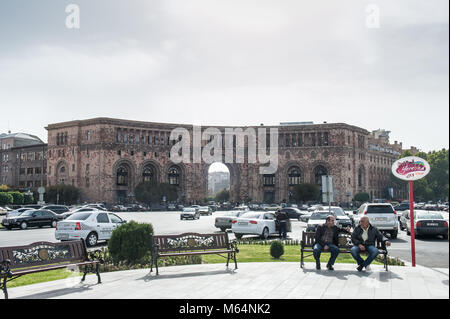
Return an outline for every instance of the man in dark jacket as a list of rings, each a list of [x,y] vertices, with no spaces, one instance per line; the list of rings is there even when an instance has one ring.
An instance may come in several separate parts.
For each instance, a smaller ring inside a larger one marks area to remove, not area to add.
[[[276,219],[278,223],[279,227],[279,234],[280,238],[286,239],[287,237],[287,220],[289,219],[286,213],[287,212],[281,211],[283,210],[278,209],[276,213]]]
[[[357,270],[361,272],[364,267],[367,268],[376,257],[379,252],[376,246],[376,240],[385,242],[386,246],[390,246],[390,243],[377,228],[371,225],[367,216],[363,216],[360,220],[360,224],[354,229],[352,236],[352,241],[354,245],[351,249],[351,254],[358,264]],[[368,256],[366,260],[363,260],[360,255],[360,252],[368,251]]]
[[[313,251],[314,257],[316,261],[316,269],[321,270],[320,259],[320,255],[323,250],[330,251],[331,255],[326,267],[330,270],[334,270],[333,266],[336,259],[339,253],[338,242],[338,235],[342,232],[349,233],[350,228],[348,226],[345,230],[336,226],[335,223],[335,217],[332,215],[327,216],[325,224],[318,226],[316,230],[315,237],[315,243],[313,247]]]

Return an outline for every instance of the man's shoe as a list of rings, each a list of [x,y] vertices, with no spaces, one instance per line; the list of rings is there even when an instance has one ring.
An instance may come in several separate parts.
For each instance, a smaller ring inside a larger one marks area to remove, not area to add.
[[[359,265],[357,268],[358,271],[361,272],[363,268],[363,265]]]
[[[320,262],[316,262],[316,269],[318,270],[322,269],[321,268]]]
[[[333,271],[334,269],[332,265],[331,264],[327,264],[327,268],[328,270]]]

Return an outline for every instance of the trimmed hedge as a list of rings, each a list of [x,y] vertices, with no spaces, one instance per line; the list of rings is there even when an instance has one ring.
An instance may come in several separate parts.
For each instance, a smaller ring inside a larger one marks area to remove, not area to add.
[[[114,264],[124,263],[128,265],[132,265],[140,263],[147,263],[150,259],[150,237],[153,233],[153,226],[150,224],[139,224],[133,221],[127,223],[120,226],[114,230],[108,244],[108,250]]]

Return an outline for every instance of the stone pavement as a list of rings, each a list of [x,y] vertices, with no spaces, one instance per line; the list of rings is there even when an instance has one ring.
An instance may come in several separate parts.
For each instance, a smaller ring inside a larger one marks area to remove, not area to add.
[[[234,272],[233,268],[226,269],[225,264],[211,264],[161,267],[158,277],[147,269],[102,273],[102,284],[98,285],[96,275],[87,276],[85,283],[81,285],[79,277],[8,289],[10,299],[20,298],[43,299],[51,298],[62,299],[228,299],[386,299],[413,299],[417,298],[434,299],[449,299],[449,269],[432,269],[419,266],[414,267],[389,266],[388,273],[380,265],[372,265],[369,271],[357,272],[354,264],[335,264],[335,271],[326,271],[324,263],[321,271],[315,270],[315,263],[306,263],[304,269],[300,269],[299,263],[274,262],[272,263],[238,263],[239,269]]]

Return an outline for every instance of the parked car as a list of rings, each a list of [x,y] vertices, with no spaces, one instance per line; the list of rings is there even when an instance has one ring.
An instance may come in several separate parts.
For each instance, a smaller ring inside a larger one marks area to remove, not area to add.
[[[50,210],[55,213],[58,214],[60,214],[65,213],[70,211],[70,210],[67,206],[61,205],[47,205],[45,206],[44,206],[40,209],[46,210]]]
[[[32,208],[20,208],[12,211],[7,212],[6,214],[6,218],[18,216],[22,214],[23,212],[31,210],[36,210]]]
[[[409,202],[403,202],[398,205],[394,206],[395,211],[400,212],[398,211],[403,211],[411,209],[410,208],[410,206]],[[400,218],[401,214],[400,216],[400,213],[398,217]]]
[[[62,216],[55,213],[49,210],[44,209],[36,210],[33,209],[22,212],[20,215],[6,218],[2,221],[2,225],[9,230],[13,228],[20,228],[24,230],[30,227],[41,227],[46,226],[55,227],[58,221],[62,220]]]
[[[225,212],[215,218],[215,227],[220,228],[220,230],[224,232],[228,229],[232,229],[232,221],[246,213],[247,213],[247,211],[241,210],[233,210],[235,211],[231,211]]]
[[[199,206],[198,210],[201,216],[202,215],[212,215],[212,211],[210,207],[208,206]]]
[[[31,204],[23,206],[23,208],[27,208],[40,209],[44,206],[42,205],[34,204]]]
[[[82,212],[71,215],[66,219],[57,223],[55,234],[55,239],[62,241],[85,239],[87,246],[92,246],[96,245],[98,241],[105,240],[109,240],[114,229],[127,222],[115,214],[102,211],[98,211],[94,212]]]
[[[6,215],[7,211],[6,208],[2,207],[0,207],[0,215]]]
[[[286,207],[281,210],[281,211],[286,213],[287,214],[289,219],[295,219],[300,221],[301,216],[305,214],[305,213],[301,211],[297,208],[291,207]]]
[[[264,210],[267,211],[278,211],[276,210],[283,208],[279,205],[277,204],[270,204],[272,205],[266,206],[265,205]]]
[[[167,209],[169,211],[175,211],[177,209],[175,204],[168,204]]]
[[[414,228],[415,236],[419,237],[423,235],[442,235],[444,239],[448,239],[448,223],[439,212],[432,212],[424,210],[418,210],[414,212]],[[406,227],[407,235],[411,235],[411,231],[410,214],[405,213],[402,217],[403,223]]]
[[[311,215],[308,221],[306,229],[307,232],[315,232],[318,226],[324,224],[325,224],[327,216],[329,216],[330,212],[328,211],[316,211],[311,214]],[[337,226],[338,222],[336,216],[334,212],[330,213],[335,217],[335,223]]]
[[[236,238],[240,239],[244,235],[259,235],[263,239],[267,239],[271,235],[279,235],[276,221],[276,217],[274,213],[270,212],[248,212],[237,218],[232,221],[232,230],[236,237]],[[291,232],[291,225],[289,221],[287,224],[287,232]]]
[[[360,206],[354,218],[354,222],[357,226],[361,217],[366,216],[368,217],[371,224],[379,229],[381,232],[390,234],[391,238],[393,239],[397,238],[399,221],[396,212],[390,203],[365,203]]]
[[[198,209],[194,208],[184,208],[182,212],[180,214],[180,220],[189,219],[199,219],[200,217],[200,213]]]
[[[322,210],[325,208],[320,204],[317,204],[310,206],[307,210],[311,212],[318,210]]]
[[[353,215],[352,217],[348,216],[342,208],[338,206],[331,206],[331,211],[335,214],[336,218],[338,224],[344,228],[348,227],[352,227],[354,226],[353,221]]]

